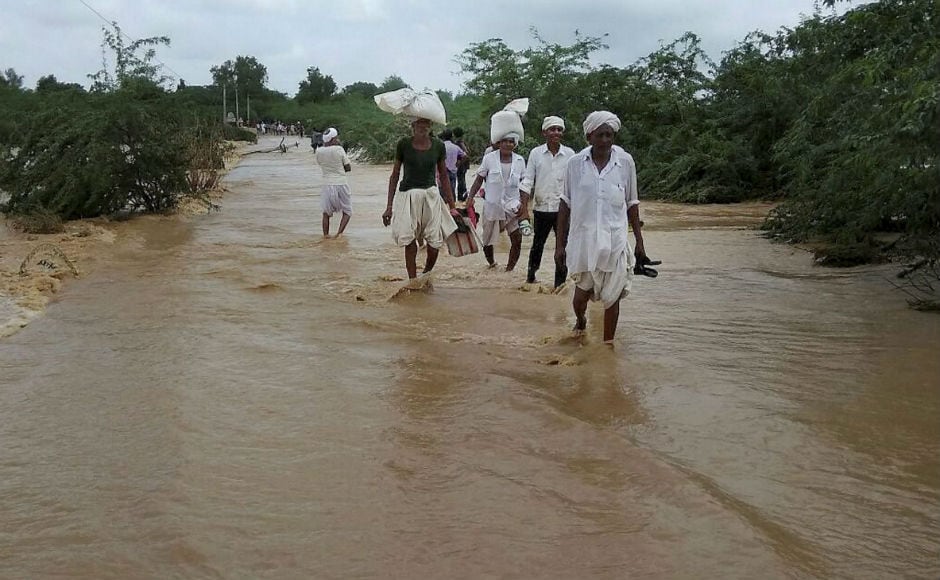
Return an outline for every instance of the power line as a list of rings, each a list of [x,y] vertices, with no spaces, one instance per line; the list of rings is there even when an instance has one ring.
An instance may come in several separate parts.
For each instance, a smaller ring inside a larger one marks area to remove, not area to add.
[[[113,26],[115,21],[108,19],[97,10],[91,6],[84,0],[80,0],[78,1],[91,11],[107,24]],[[175,75],[175,79],[182,79],[182,76],[173,69],[157,58],[153,57],[155,61]],[[137,42],[137,40],[132,38],[120,29],[118,29],[120,34],[132,43]]]

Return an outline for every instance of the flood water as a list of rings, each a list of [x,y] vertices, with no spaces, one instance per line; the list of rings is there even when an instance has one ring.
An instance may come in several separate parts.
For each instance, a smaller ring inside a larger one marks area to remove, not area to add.
[[[523,288],[529,237],[516,273],[487,270],[481,255],[455,259],[442,252],[431,292],[388,300],[404,282],[403,258],[380,221],[390,167],[356,165],[350,179],[355,212],[345,239],[320,240],[319,173],[305,140],[286,154],[249,154],[228,176],[222,212],[188,218],[146,218],[123,224],[114,252],[89,276],[69,283],[43,316],[0,343],[0,578],[938,578],[940,568],[940,316],[913,312],[888,282],[892,268],[821,269],[801,249],[769,243],[752,230],[767,206],[688,207],[643,203],[647,252],[663,262],[658,279],[638,279],[624,304],[615,348],[601,344],[601,306],[591,304],[586,342],[571,340],[570,297]],[[552,280],[549,245],[539,278]],[[507,244],[497,247],[497,261],[505,263]]]

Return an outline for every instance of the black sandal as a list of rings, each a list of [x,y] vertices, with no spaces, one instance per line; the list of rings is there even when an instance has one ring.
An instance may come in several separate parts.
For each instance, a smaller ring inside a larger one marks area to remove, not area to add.
[[[648,276],[646,277],[655,278],[658,276],[658,271],[655,269],[648,266],[659,265],[663,262],[660,260],[651,260],[646,254],[641,256],[636,256],[636,263],[634,267],[634,274]]]

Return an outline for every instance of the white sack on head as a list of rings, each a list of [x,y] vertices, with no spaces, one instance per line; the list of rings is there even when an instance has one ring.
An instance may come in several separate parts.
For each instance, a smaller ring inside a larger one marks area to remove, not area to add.
[[[529,98],[519,98],[511,101],[504,107],[503,111],[511,111],[516,113],[521,116],[523,116],[527,113],[529,106]]]
[[[328,143],[338,136],[338,132],[335,128],[329,127],[322,135],[322,140],[324,144]]]
[[[522,122],[522,117],[528,110],[529,98],[520,98],[512,101],[505,106],[503,110],[497,112],[491,116],[491,131],[490,135],[491,143],[496,143],[505,138],[512,132],[518,136],[517,143],[524,139],[524,128]]]
[[[435,92],[427,90],[417,92],[408,87],[374,96],[375,102],[381,110],[395,114],[401,114],[413,119],[424,118],[436,123],[446,125],[446,112],[440,99]]]
[[[542,125],[542,130],[544,131],[550,128],[556,126],[565,129],[565,125],[564,121],[561,117],[555,116],[548,116],[544,118]]]
[[[617,116],[611,112],[607,111],[595,111],[588,115],[583,124],[584,135],[587,136],[602,125],[609,125],[615,133],[621,129],[621,122]]]

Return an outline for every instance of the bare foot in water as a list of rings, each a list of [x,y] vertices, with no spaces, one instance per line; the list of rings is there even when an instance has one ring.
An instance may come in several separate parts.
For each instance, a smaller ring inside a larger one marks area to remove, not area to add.
[[[575,325],[573,329],[573,335],[577,337],[585,335],[586,325],[586,318],[582,317],[577,317]]]

